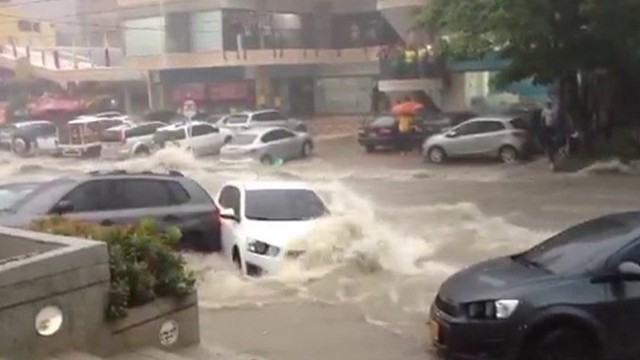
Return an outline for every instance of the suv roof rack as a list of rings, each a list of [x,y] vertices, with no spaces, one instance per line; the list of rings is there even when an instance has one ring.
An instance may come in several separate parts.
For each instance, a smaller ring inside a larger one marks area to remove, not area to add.
[[[166,173],[162,173],[149,171],[133,172],[129,172],[125,170],[114,170],[106,171],[94,170],[96,171],[91,171],[87,174],[94,176],[98,176],[121,175],[146,175],[163,176],[184,177],[184,174],[178,171],[170,170]]]

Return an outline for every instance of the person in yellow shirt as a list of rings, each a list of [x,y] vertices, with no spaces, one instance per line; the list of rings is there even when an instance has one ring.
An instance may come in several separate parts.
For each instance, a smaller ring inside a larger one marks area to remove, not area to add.
[[[398,122],[398,129],[399,135],[398,139],[399,143],[399,147],[402,155],[404,155],[409,152],[412,148],[412,141],[413,119],[413,115],[408,113],[404,114],[400,114],[397,118]],[[405,101],[410,101],[410,99],[406,99]]]

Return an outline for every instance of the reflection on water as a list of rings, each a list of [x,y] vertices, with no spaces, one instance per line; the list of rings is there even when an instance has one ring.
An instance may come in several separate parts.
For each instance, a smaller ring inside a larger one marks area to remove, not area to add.
[[[373,203],[364,196],[349,189],[342,181],[354,175],[347,172],[336,172],[316,159],[270,168],[261,165],[223,166],[213,158],[194,159],[188,152],[169,147],[146,159],[134,159],[115,163],[100,160],[82,161],[71,159],[12,159],[10,154],[0,154],[3,181],[43,179],[93,170],[120,169],[135,171],[179,170],[198,181],[214,196],[226,180],[305,180],[312,184],[326,200],[333,215],[320,221],[312,233],[296,241],[295,248],[307,251],[302,256],[288,261],[279,274],[260,279],[242,277],[232,264],[220,255],[185,254],[190,266],[198,275],[201,306],[209,308],[258,307],[266,304],[311,301],[329,304],[346,303],[359,306],[368,322],[401,333],[423,318],[438,286],[446,277],[464,265],[482,259],[523,249],[545,236],[509,224],[499,218],[485,216],[475,205],[466,203],[447,205],[426,205],[418,207],[393,207]]]

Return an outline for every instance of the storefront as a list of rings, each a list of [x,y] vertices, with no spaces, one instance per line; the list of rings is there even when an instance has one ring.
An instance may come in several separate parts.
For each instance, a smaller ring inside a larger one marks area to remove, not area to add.
[[[216,114],[253,109],[255,101],[255,96],[254,92],[255,82],[251,80],[239,80],[237,81],[220,81],[209,83],[200,83],[182,84],[173,86],[172,97],[174,106],[179,108],[186,100],[192,100],[196,102],[199,109],[207,113]]]
[[[363,114],[371,111],[371,98],[372,90],[376,85],[376,80],[370,76],[362,76],[358,77],[339,77],[321,78],[316,80],[315,89],[315,99],[314,104],[316,113],[321,114]]]

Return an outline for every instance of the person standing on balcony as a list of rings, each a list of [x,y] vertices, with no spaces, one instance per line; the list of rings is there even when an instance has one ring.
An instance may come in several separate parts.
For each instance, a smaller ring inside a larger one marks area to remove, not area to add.
[[[404,66],[406,70],[407,70],[405,74],[405,78],[410,78],[418,76],[416,70],[416,65],[418,57],[418,52],[411,46],[407,46],[404,50],[404,59],[405,63]]]
[[[233,34],[235,34],[236,42],[237,57],[239,58],[244,49],[243,47],[244,29],[242,22],[238,16],[235,16],[231,24],[231,29]]]

